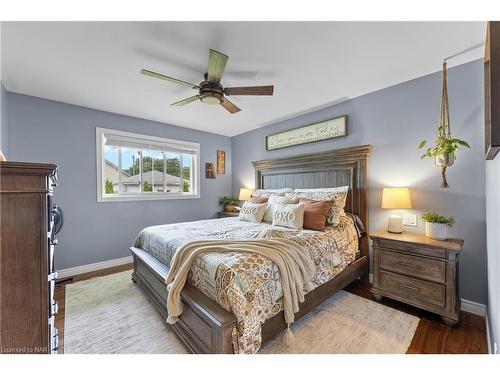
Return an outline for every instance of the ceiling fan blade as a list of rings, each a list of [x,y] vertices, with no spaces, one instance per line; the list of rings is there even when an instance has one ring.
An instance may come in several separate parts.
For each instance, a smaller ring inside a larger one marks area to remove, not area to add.
[[[189,87],[195,89],[199,89],[199,86],[182,80],[177,79],[158,73],[149,70],[143,69],[142,68],[141,73],[141,74],[155,78],[162,79],[170,82]]]
[[[199,99],[199,95],[195,95],[195,96],[190,97],[176,102],[171,104],[173,106],[182,106],[190,103]]]
[[[220,81],[226,66],[228,60],[228,56],[217,51],[211,49],[209,50],[208,71],[208,81],[214,83],[218,84]]]
[[[274,87],[272,84],[267,86],[259,86],[237,87],[228,87],[224,88],[224,94],[227,95],[273,95]]]
[[[222,98],[221,102],[220,104],[228,111],[233,114],[237,112],[241,111],[241,109],[237,107],[237,106],[226,98]]]

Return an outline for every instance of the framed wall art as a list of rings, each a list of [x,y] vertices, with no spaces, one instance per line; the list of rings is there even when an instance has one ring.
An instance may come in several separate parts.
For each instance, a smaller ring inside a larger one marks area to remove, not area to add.
[[[217,150],[217,173],[220,174],[225,174],[225,151],[219,150]]]
[[[206,175],[206,179],[215,179],[216,177],[214,163],[205,163]]]
[[[271,135],[266,137],[266,150],[270,151],[293,146],[298,145],[316,142],[324,140],[347,136],[347,114],[339,117],[289,130]]]

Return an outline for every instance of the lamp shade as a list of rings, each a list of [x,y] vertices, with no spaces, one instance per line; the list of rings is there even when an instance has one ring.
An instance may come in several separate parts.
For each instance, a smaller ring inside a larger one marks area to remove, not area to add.
[[[246,201],[250,199],[251,195],[255,190],[253,189],[244,188],[240,188],[239,196],[239,200],[244,201]]]
[[[410,193],[408,188],[384,188],[383,191],[381,208],[388,209],[399,209],[412,208]]]

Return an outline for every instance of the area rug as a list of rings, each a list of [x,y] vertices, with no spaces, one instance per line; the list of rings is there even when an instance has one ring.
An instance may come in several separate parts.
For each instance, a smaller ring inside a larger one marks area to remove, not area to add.
[[[147,353],[184,354],[186,350],[176,336],[164,323],[162,318],[142,292],[131,280],[131,270],[119,273],[66,285],[64,348],[65,353],[105,354],[120,353]],[[261,348],[260,353],[360,354],[387,353],[401,354],[405,353],[410,344],[418,324],[418,318],[344,291],[339,291],[314,310],[292,325],[294,339],[291,345],[285,346],[280,334]]]

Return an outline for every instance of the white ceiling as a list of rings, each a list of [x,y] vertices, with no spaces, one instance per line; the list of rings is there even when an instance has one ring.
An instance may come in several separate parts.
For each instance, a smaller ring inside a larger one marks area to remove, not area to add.
[[[231,136],[284,119],[437,71],[441,68],[442,59],[484,41],[486,25],[481,22],[176,22],[3,22],[1,36],[2,57],[1,78],[7,90],[93,108]],[[243,111],[231,115],[221,107],[196,102],[182,107],[171,107],[170,103],[194,95],[194,90],[138,74],[142,67],[198,84],[206,70],[209,47],[230,55],[222,82],[224,86],[238,86],[275,84],[274,97],[230,97]],[[482,47],[450,61],[450,66],[473,60],[482,56]]]

